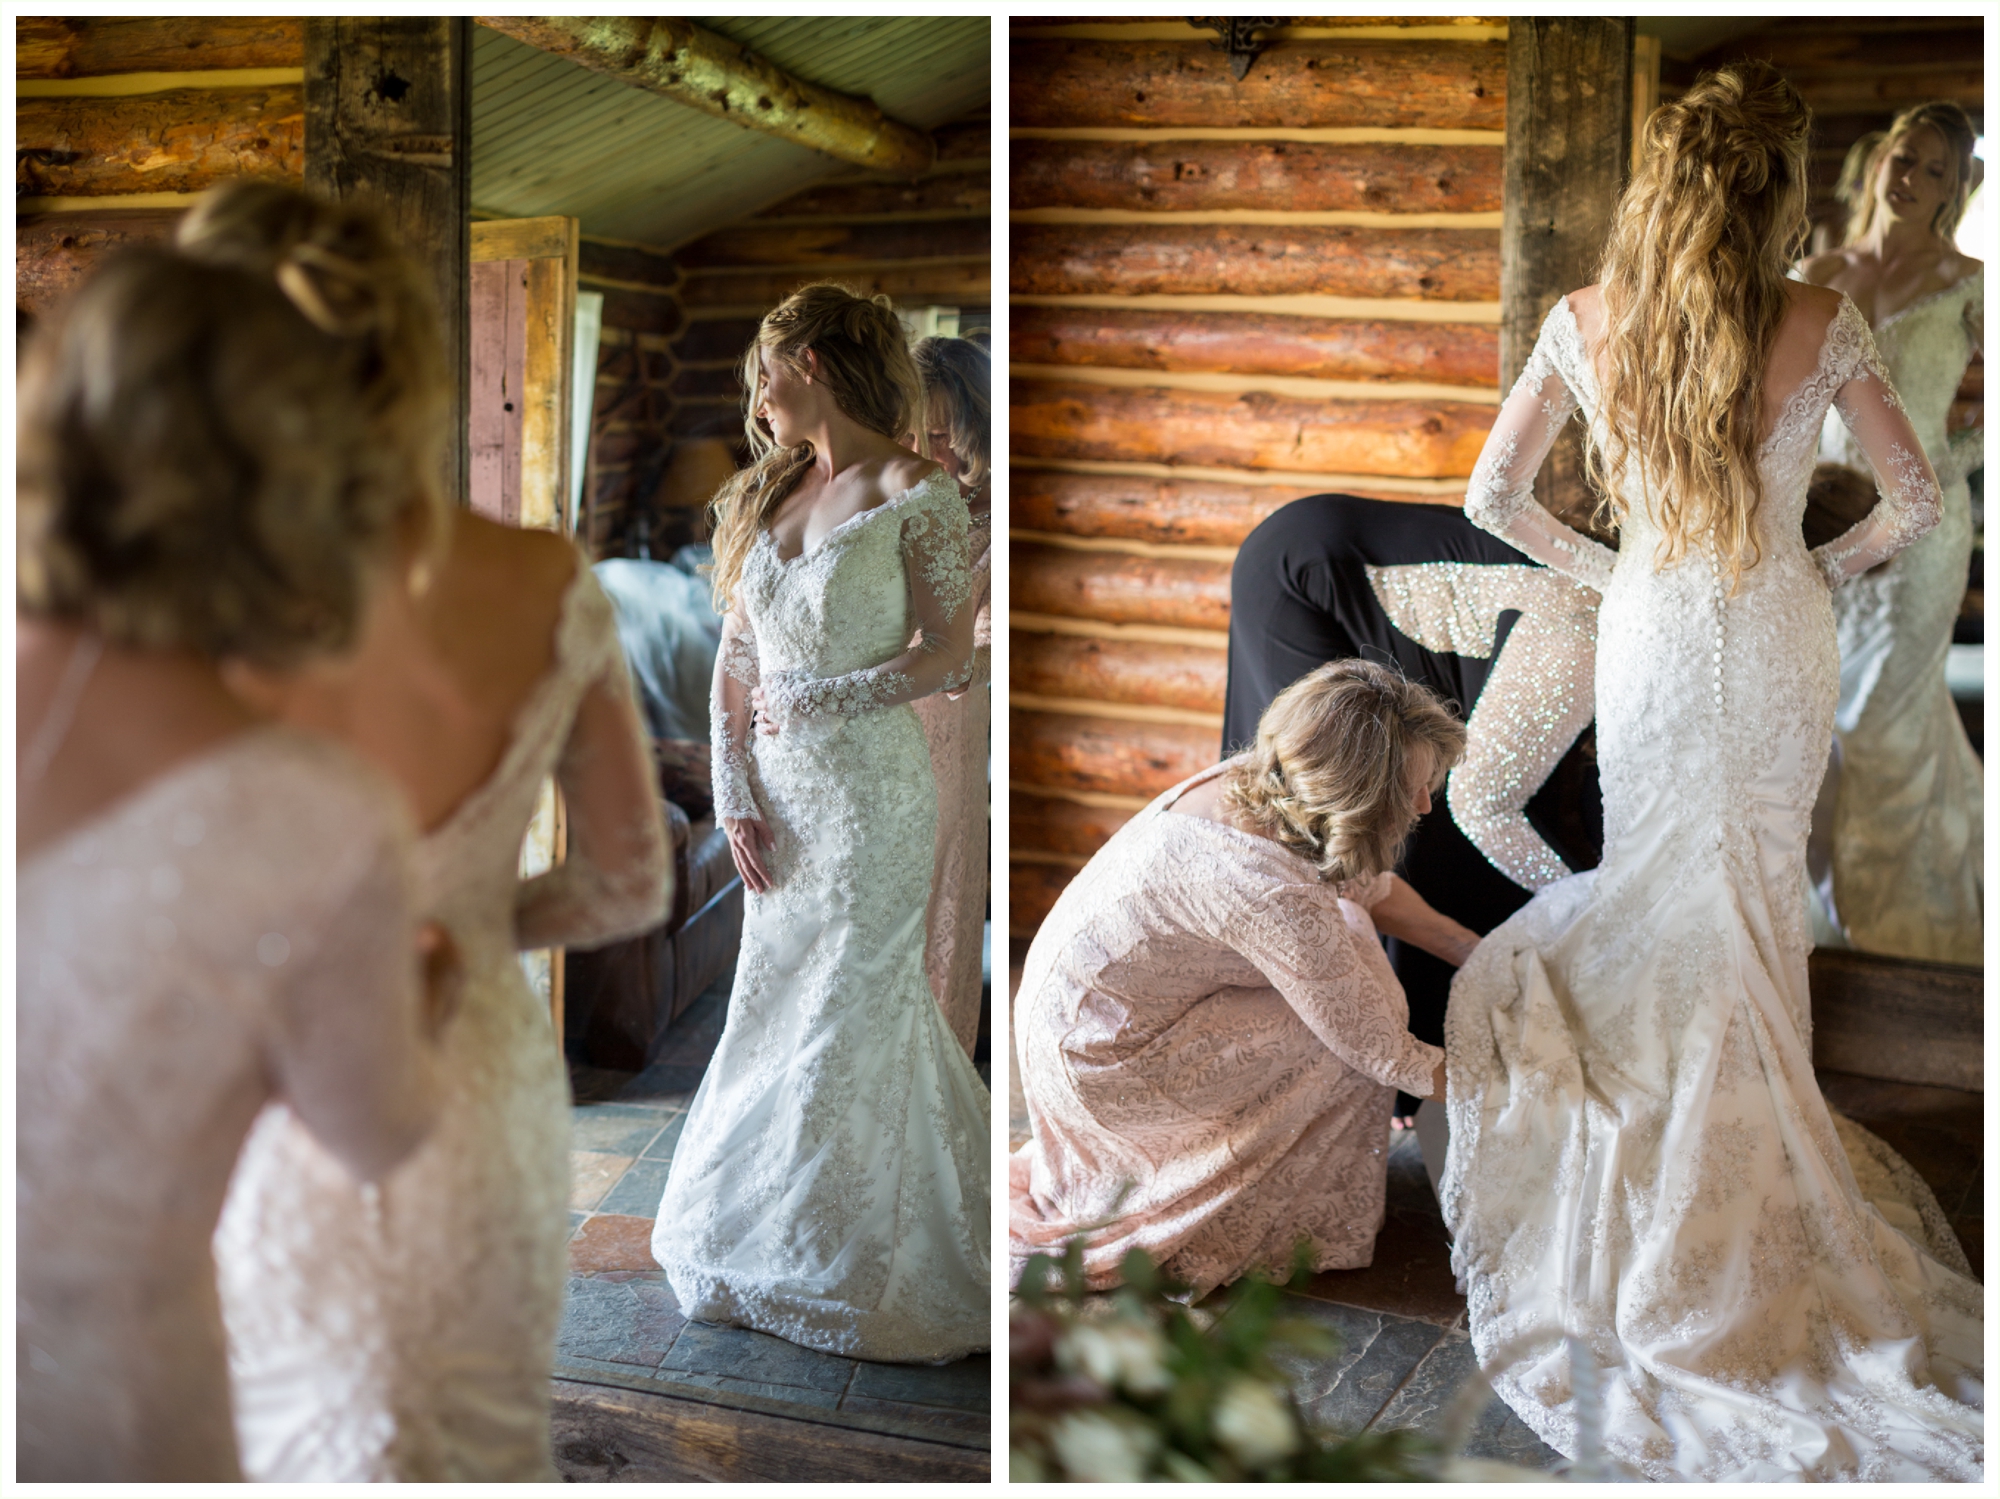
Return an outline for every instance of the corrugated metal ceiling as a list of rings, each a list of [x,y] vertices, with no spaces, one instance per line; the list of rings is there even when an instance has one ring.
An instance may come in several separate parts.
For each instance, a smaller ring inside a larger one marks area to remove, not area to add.
[[[484,28],[474,27],[472,197],[474,210],[503,216],[576,215],[584,233],[671,249],[821,180],[853,172],[852,166],[764,133],[748,130],[547,54]],[[990,21],[984,17],[697,17],[698,23],[742,43],[804,80],[874,100],[889,116],[931,129],[990,102]]]

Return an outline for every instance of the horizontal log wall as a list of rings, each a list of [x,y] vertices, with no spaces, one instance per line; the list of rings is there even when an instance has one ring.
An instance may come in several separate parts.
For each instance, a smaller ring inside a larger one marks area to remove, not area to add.
[[[1219,756],[1232,558],[1245,535],[1283,503],[1326,490],[1456,505],[1498,405],[1499,240],[1506,73],[1505,23],[1491,18],[1305,18],[1280,31],[1239,83],[1207,34],[1174,19],[1092,19],[1014,24],[1011,211],[1011,834],[1013,935],[1030,935],[1076,869],[1145,801]]]
[[[16,19],[17,306],[31,317],[46,315],[106,253],[125,245],[167,239],[180,212],[203,190],[231,177],[251,176],[303,183],[305,137],[303,23],[296,18],[200,17],[129,18],[23,17]]]
[[[826,181],[667,253],[585,243],[583,287],[606,293],[607,339],[599,370],[600,423],[593,449],[599,548],[622,553],[636,545],[641,515],[655,555],[697,536],[707,492],[675,481],[669,467],[686,443],[724,443],[742,453],[742,361],[764,314],[799,286],[832,279],[869,295],[887,294],[901,307],[958,307],[964,329],[990,326],[991,284],[990,124],[984,113],[937,129],[938,161],[932,170],[913,180],[863,174]]]

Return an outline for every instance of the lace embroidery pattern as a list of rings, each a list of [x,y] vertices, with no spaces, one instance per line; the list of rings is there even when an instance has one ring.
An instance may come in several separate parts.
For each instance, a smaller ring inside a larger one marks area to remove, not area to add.
[[[1446,798],[1453,820],[1471,843],[1511,880],[1533,891],[1572,873],[1528,821],[1523,808],[1593,716],[1597,595],[1549,568],[1439,563],[1366,569],[1371,586],[1396,629],[1432,650],[1483,659],[1492,657],[1500,612],[1521,611],[1467,722],[1467,751],[1448,779]]]
[[[1871,366],[1866,326],[1844,305],[1824,337],[1813,377],[1789,399],[1760,456],[1759,560],[1730,592],[1705,549],[1663,567],[1623,564],[1608,578],[1598,613],[1597,727],[1606,837],[1600,868],[1553,882],[1484,941],[1454,981],[1448,1019],[1451,1148],[1442,1193],[1479,1359],[1501,1395],[1547,1442],[1574,1454],[1579,1438],[1566,1346],[1579,1338],[1604,1371],[1609,1451],[1651,1479],[1975,1479],[1983,1474],[1982,1423],[1974,1398],[1982,1291],[1880,1222],[1860,1193],[1812,1074],[1803,847],[1827,755],[1840,679],[1831,596],[1799,533],[1816,432],[1835,394],[1872,464],[1902,491],[1917,441]],[[1887,496],[1851,569],[1918,532],[1936,502],[1914,492]],[[1547,447],[1538,404],[1510,397],[1500,423],[1521,434],[1504,487],[1518,492]],[[1590,414],[1593,392],[1562,306],[1543,329],[1549,357]],[[1620,556],[1657,557],[1660,529],[1628,493]],[[1555,564],[1531,510],[1506,539]]]

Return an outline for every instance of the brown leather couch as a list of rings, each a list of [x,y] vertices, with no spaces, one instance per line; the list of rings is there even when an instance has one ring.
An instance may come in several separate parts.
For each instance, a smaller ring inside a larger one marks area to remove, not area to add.
[[[667,800],[675,879],[672,913],[662,927],[594,951],[572,951],[565,954],[564,1049],[573,1060],[596,1067],[626,1071],[643,1070],[655,1056],[671,1023],[734,964],[741,936],[744,890],[730,854],[727,837],[710,817],[693,824],[681,806]]]

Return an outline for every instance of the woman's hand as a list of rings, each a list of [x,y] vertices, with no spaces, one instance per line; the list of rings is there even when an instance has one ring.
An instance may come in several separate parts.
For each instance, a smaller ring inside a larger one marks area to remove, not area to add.
[[[1431,1092],[1428,1097],[1442,1106],[1446,1099],[1447,1072],[1445,1059],[1441,1056],[1434,1070]]]
[[[435,1042],[457,1011],[462,993],[464,973],[461,954],[449,931],[440,923],[433,921],[420,926],[416,936],[416,947],[421,967],[423,991],[423,1025],[426,1037]]]
[[[768,708],[763,687],[761,684],[752,689],[749,700],[752,708],[752,720],[758,732],[775,736],[779,731],[779,725]]]
[[[765,864],[762,851],[774,847],[776,839],[762,819],[723,817],[721,821],[729,840],[733,861],[748,890],[755,893],[764,893],[774,888],[774,882]]]

